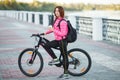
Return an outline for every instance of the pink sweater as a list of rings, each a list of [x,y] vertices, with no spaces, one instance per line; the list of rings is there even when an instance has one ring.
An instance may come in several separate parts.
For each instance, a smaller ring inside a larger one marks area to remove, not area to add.
[[[59,21],[63,18],[58,18],[53,25],[54,30],[53,31],[49,30],[45,33],[48,34],[53,32],[55,37],[55,40],[60,40],[65,39],[68,32],[67,22],[63,20],[62,22],[61,20],[60,26],[60,30],[58,26]]]

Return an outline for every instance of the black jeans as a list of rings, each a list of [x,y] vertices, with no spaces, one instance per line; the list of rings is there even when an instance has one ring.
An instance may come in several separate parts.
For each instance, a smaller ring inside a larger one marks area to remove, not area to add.
[[[60,51],[62,55],[63,59],[63,61],[64,73],[68,73],[68,65],[69,67],[68,60],[67,48],[67,44],[66,40],[62,40],[58,41],[56,40],[52,40],[54,41],[51,41],[45,44],[44,47],[48,53],[53,59],[57,58],[57,57],[51,48],[60,47]]]

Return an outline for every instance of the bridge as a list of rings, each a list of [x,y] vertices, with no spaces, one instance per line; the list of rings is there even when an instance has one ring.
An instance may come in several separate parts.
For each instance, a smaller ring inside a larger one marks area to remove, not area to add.
[[[38,76],[34,77],[28,77],[22,74],[19,69],[18,66],[18,57],[21,51],[26,48],[31,47],[33,47],[33,39],[30,37],[32,33],[40,33],[46,31],[49,24],[50,23],[46,24],[45,25],[44,20],[49,19],[48,15],[51,15],[48,13],[41,14],[41,15],[46,15],[42,17],[43,20],[38,22],[41,22],[42,24],[36,22],[36,19],[31,18],[31,21],[33,21],[34,22],[29,22],[30,20],[26,21],[24,21],[25,19],[19,17],[18,20],[13,13],[8,12],[3,14],[4,10],[3,12],[0,12],[0,80],[34,80],[32,79],[39,80],[57,80],[57,78],[63,71],[63,69],[55,67],[56,66],[48,66],[48,63],[51,59],[47,53],[43,50],[40,50],[44,59],[44,63],[45,63],[43,70]],[[105,35],[100,37],[101,38],[97,39],[95,34],[96,30],[97,29],[90,31],[94,28],[87,28],[81,29],[77,27],[80,26],[80,27],[84,27],[85,25],[89,25],[85,27],[89,27],[97,25],[94,23],[99,23],[99,24],[103,23],[103,19],[99,18],[95,18],[93,21],[94,18],[86,17],[76,17],[72,16],[70,20],[75,20],[78,21],[77,24],[73,24],[78,26],[75,28],[78,28],[78,37],[77,41],[68,45],[68,49],[75,48],[75,47],[84,49],[85,50],[89,53],[92,59],[92,66],[90,70],[86,75],[78,77],[70,76],[72,77],[68,80],[118,80],[120,79],[119,74],[120,76],[120,48],[119,41],[116,40],[115,43],[113,39],[113,41],[103,40],[105,37],[106,39]],[[113,23],[115,27],[119,27],[119,20],[111,20],[111,18],[108,22],[108,19],[104,19],[106,24],[103,24],[108,26],[111,28],[112,28]],[[51,34],[44,37],[49,38],[47,39],[52,40],[53,39],[53,35]],[[49,22],[48,20],[46,23]],[[83,26],[80,25],[81,23]],[[119,29],[117,28],[118,29],[114,31],[116,31]],[[98,25],[98,26],[102,26],[100,25]],[[112,30],[114,29],[109,29]],[[92,32],[95,31],[94,33]],[[120,32],[119,30],[118,33]],[[109,40],[108,36],[107,37]]]

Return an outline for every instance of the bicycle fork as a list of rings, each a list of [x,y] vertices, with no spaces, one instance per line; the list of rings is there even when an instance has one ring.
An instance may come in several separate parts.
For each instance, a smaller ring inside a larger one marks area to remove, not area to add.
[[[36,57],[38,49],[36,46],[35,49],[34,49],[29,62],[30,64],[34,64],[33,63]]]

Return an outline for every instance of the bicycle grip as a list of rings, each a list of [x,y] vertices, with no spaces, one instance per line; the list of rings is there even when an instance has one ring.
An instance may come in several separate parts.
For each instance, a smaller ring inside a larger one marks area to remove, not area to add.
[[[32,34],[31,37],[35,36],[39,36],[39,34]]]
[[[42,35],[46,35],[43,33],[39,34]]]

